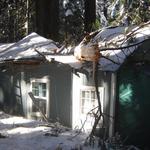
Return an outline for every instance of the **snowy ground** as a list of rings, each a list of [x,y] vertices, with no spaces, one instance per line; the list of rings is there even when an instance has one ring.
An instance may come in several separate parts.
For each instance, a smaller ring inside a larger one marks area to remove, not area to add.
[[[58,148],[59,146],[64,150],[76,150],[75,147],[79,147],[79,145],[83,145],[85,139],[87,135],[83,134],[80,134],[74,138],[72,138],[76,133],[77,132],[70,130],[65,129],[67,128],[59,128],[59,132],[58,136],[52,133],[56,133],[54,129],[56,129],[54,124],[50,127],[45,126],[45,123],[40,122],[27,119],[26,119],[22,117],[10,116],[1,112],[0,113],[0,150],[62,150]],[[96,150],[99,149],[95,146],[94,148],[87,146],[83,146],[82,150]]]

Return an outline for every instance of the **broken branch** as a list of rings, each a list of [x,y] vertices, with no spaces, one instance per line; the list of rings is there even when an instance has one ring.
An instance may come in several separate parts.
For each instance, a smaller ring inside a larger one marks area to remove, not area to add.
[[[37,106],[35,102],[36,100],[32,92],[30,92],[28,93],[32,101],[35,106],[39,111],[46,122],[48,123],[49,121],[47,117],[45,115],[41,110],[39,106]]]

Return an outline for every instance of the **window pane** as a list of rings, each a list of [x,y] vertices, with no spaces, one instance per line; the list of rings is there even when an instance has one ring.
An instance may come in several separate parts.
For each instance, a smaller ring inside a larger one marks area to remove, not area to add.
[[[90,98],[90,91],[85,91],[85,98]]]
[[[46,83],[41,83],[41,89],[40,93],[41,91],[41,96],[44,97],[46,97]]]
[[[46,83],[42,83],[42,89],[45,90],[46,90]]]
[[[81,107],[81,112],[84,113],[84,107],[85,99],[82,99],[81,104],[82,102]]]
[[[94,98],[91,102],[91,105],[93,108],[96,107],[96,100]]]
[[[38,89],[38,83],[36,82],[32,82],[32,87],[36,89]]]
[[[82,93],[81,97],[84,98],[85,98],[85,91],[80,92]]]
[[[87,113],[92,109],[98,106],[97,97],[96,98],[96,93],[93,89],[89,90],[91,89],[88,89],[80,92],[82,93],[81,96],[81,113],[86,114]]]
[[[34,82],[32,82],[32,91],[34,96],[45,97],[46,97],[46,83]]]
[[[81,98],[80,96],[81,104],[80,102],[81,106],[80,109],[82,114],[87,114],[89,111],[98,106],[98,104],[96,92],[94,88],[92,86],[92,88],[87,86],[87,89],[85,86],[84,89],[81,89],[81,96],[80,94]],[[102,97],[102,95],[100,95],[100,94],[104,93],[99,89],[99,92],[100,97]],[[104,100],[100,99],[101,102],[103,102],[103,101]],[[95,112],[98,110],[96,109],[93,111]],[[103,109],[103,103],[102,104],[102,111]]]
[[[34,82],[32,84],[32,91],[34,96],[39,96],[39,92],[38,83]]]
[[[95,99],[95,91],[91,91],[91,98],[94,99]]]
[[[39,96],[39,90],[37,90],[33,89],[33,92],[34,96]]]
[[[33,105],[32,106],[32,112],[39,112],[39,108],[38,110],[39,107],[40,109],[42,112],[42,113],[46,114],[46,101],[38,99],[39,100],[35,100]]]
[[[46,91],[44,89],[42,92],[42,97],[46,97]]]

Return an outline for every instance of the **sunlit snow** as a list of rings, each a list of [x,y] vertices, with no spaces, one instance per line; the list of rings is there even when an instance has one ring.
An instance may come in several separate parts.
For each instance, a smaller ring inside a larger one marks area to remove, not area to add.
[[[79,147],[79,145],[82,145],[84,150],[96,150],[100,149],[95,145],[95,147],[93,148],[89,146],[84,146],[83,145],[84,142],[87,135],[83,133],[81,133],[77,136],[74,139],[73,136],[77,134],[76,132],[70,129],[62,131],[58,136],[46,135],[46,133],[51,133],[53,129],[52,127],[48,127],[47,128],[46,123],[38,121],[29,120],[22,117],[14,117],[6,114],[2,112],[0,112],[0,135],[2,135],[6,138],[0,138],[0,150],[55,150],[59,147],[60,147],[64,150],[69,150],[72,148]]]

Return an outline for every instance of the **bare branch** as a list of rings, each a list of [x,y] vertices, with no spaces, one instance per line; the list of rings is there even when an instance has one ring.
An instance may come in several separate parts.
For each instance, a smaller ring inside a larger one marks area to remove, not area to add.
[[[41,110],[39,106],[38,105],[37,106],[35,102],[36,100],[32,92],[30,92],[28,93],[33,103],[37,109],[38,109],[42,116],[44,120],[48,123],[49,123],[49,121],[47,117],[45,115]]]
[[[103,49],[99,48],[99,51],[114,50],[119,50],[126,49],[132,47],[137,46],[145,42],[150,40],[150,38],[149,38],[147,39],[146,39],[140,42],[126,46],[122,47],[117,47],[113,48],[115,47],[110,48],[112,47],[108,48],[101,48]]]
[[[48,61],[43,53],[39,52],[36,48],[33,49],[40,55],[47,61]]]
[[[133,34],[134,36],[134,33],[145,26],[150,24],[150,21],[147,22],[143,24],[143,23],[139,26],[136,28],[131,32],[127,34],[127,40],[129,36],[130,38]]]
[[[111,59],[107,57],[102,55],[101,57],[106,59],[114,63],[115,64],[120,65],[120,63],[118,63]]]

